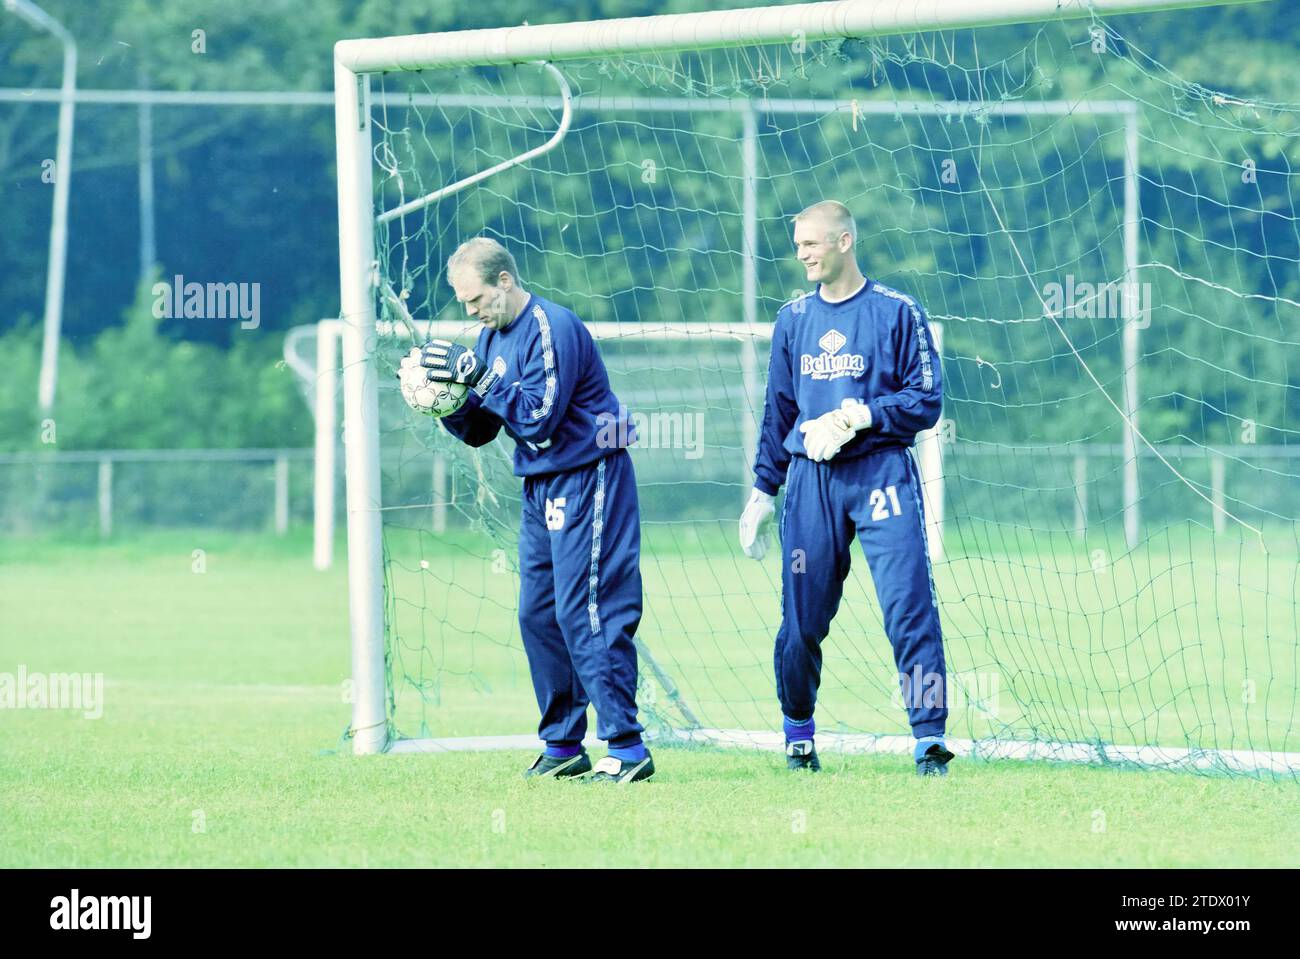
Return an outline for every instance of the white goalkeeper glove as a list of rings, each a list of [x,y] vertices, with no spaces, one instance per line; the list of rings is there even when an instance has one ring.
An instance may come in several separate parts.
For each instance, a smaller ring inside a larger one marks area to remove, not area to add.
[[[755,487],[739,521],[739,538],[742,549],[747,556],[756,560],[762,560],[767,552],[771,525],[775,510],[773,497]]]
[[[826,462],[833,458],[858,432],[871,426],[872,418],[869,408],[864,404],[848,400],[844,406],[801,424],[800,430],[804,435],[804,445],[808,458],[815,462]]]

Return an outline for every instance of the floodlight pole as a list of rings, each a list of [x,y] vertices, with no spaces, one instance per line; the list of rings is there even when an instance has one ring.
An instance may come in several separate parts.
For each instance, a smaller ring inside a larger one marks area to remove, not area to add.
[[[54,181],[55,188],[50,236],[41,369],[39,377],[38,400],[41,413],[46,416],[52,411],[55,397],[66,266],[67,224],[75,100],[77,49],[72,35],[56,20],[29,0],[4,0],[4,8],[37,29],[50,33],[62,42],[64,50]]]
[[[153,139],[152,102],[144,101],[138,105],[138,172],[140,229],[139,282],[142,286],[150,282],[157,259],[156,244],[153,158]],[[142,66],[138,71],[138,83],[141,88],[145,88],[148,81],[147,71]]]

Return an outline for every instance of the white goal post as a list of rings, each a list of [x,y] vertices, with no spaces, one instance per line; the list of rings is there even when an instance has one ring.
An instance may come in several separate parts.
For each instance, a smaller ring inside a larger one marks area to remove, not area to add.
[[[784,43],[796,37],[806,41],[852,38],[1197,7],[1259,0],[965,0],[959,3],[930,0],[839,0],[828,2],[568,24],[512,27],[338,42],[334,52],[336,137],[338,186],[342,353],[349,588],[354,704],[351,730],[354,752],[365,755],[389,748],[386,710],[384,609],[377,373],[374,360],[379,272],[375,246],[375,224],[399,211],[375,211],[369,74],[448,67],[492,65]],[[1126,466],[1125,525],[1136,524],[1136,463],[1131,455]],[[1125,215],[1125,264],[1130,271],[1136,268],[1136,215]],[[1136,356],[1136,325],[1129,323],[1125,333],[1125,356]],[[1125,406],[1135,414],[1135,379],[1125,386]],[[1126,166],[1136,158],[1136,127],[1130,127]],[[1129,167],[1126,208],[1135,202],[1136,185]],[[873,741],[862,748],[893,748],[886,737],[862,737]],[[1126,362],[1126,369],[1136,376],[1136,362]]]

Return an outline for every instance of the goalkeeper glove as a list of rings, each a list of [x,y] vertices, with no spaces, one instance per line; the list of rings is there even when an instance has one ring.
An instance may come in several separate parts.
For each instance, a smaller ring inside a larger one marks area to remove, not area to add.
[[[463,384],[483,397],[504,372],[504,362],[499,360],[492,369],[472,350],[447,340],[435,339],[425,344],[421,349],[421,365],[427,369],[429,381]]]
[[[804,435],[804,445],[808,458],[815,462],[827,462],[861,430],[869,428],[872,423],[871,412],[865,404],[848,400],[844,406],[801,424],[800,430]]]
[[[756,560],[763,560],[767,550],[770,534],[770,528],[775,510],[773,497],[755,487],[739,521],[739,538],[742,549],[747,556]]]

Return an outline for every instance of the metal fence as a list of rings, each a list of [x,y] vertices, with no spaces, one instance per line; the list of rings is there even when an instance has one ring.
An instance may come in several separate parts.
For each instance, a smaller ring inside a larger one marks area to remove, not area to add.
[[[313,449],[211,449],[0,453],[0,535],[35,537],[61,533],[107,537],[149,529],[210,528],[284,534],[292,527],[313,524]],[[1118,444],[1065,444],[1054,446],[1008,446],[958,442],[942,445],[944,511],[951,523],[980,522],[1072,531],[1076,534],[1123,519],[1123,448]],[[1142,521],[1146,530],[1189,520],[1223,534],[1234,526],[1233,516],[1253,525],[1296,524],[1300,514],[1300,446],[1240,445],[1210,448],[1191,444],[1160,445],[1164,463],[1150,449],[1139,452]],[[683,449],[635,449],[644,520],[657,523],[732,515],[740,491],[737,448],[708,449],[700,460]],[[453,505],[472,498],[472,471],[457,469],[458,443],[430,449],[408,447],[385,451],[384,502],[400,525],[425,525],[437,531],[469,522]],[[489,482],[504,487],[511,482],[507,456],[489,457],[493,467]],[[341,516],[345,500],[340,494],[334,509]]]
[[[293,522],[311,522],[311,449],[258,449],[224,450],[187,449],[0,453],[0,531],[6,535],[93,534],[103,537],[141,529],[188,527],[261,530],[283,535]]]

